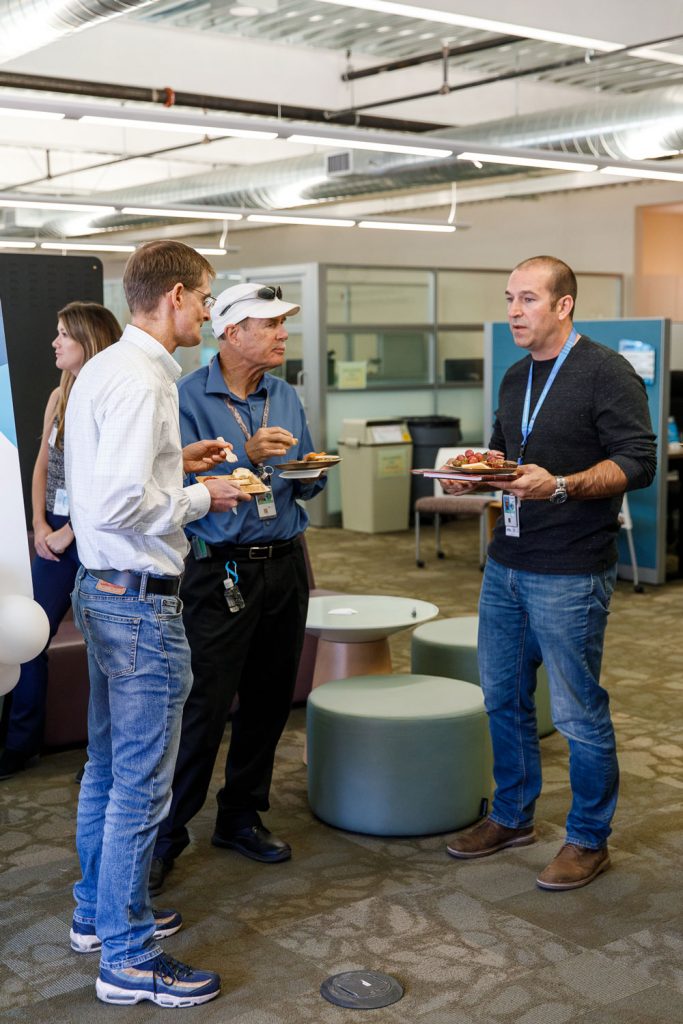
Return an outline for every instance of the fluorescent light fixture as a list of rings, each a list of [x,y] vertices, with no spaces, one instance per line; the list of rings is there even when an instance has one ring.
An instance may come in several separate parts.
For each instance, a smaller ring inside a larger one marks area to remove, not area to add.
[[[638,57],[649,60],[678,65],[683,65],[683,55],[672,53],[649,47],[638,47],[628,51],[629,55]]]
[[[623,44],[523,25],[484,18],[473,17],[448,11],[421,7],[387,0],[320,0],[320,2],[363,10],[368,10],[416,19],[504,34],[512,34],[532,39],[606,52],[621,49]]]
[[[65,212],[84,212],[96,214],[110,214],[116,212],[116,208],[110,205],[82,204],[68,202],[33,200],[16,200],[0,198],[0,208],[55,210]]]
[[[601,173],[610,175],[631,177],[636,178],[679,182],[683,182],[683,170],[678,172],[643,169],[635,167],[625,166],[612,166],[601,168]]]
[[[209,122],[200,124],[183,122],[149,120],[120,117],[113,111],[111,115],[86,115],[79,118],[79,122],[90,124],[156,130],[204,135],[210,134],[215,135],[248,139],[272,140],[278,138],[278,133],[258,130],[232,128]]]
[[[225,248],[204,248],[196,247],[195,251],[201,255],[208,256],[212,256],[225,255],[227,251]]]
[[[493,155],[474,152],[465,152],[458,155],[457,160],[470,161],[477,164],[490,163],[497,164],[558,170],[591,172],[598,170],[598,164],[582,163],[572,161],[524,157],[507,154]]]
[[[354,149],[401,154],[426,156],[439,158],[451,156],[453,152],[451,149],[432,148],[416,146],[359,140],[348,140],[342,137],[338,138],[294,134],[286,137],[286,141],[301,144],[316,145],[330,147],[340,150],[345,149]]]
[[[10,117],[55,120],[60,120],[66,117],[64,113],[39,110],[12,108],[0,106],[0,117]]]
[[[101,252],[123,252],[130,253],[134,252],[136,247],[132,245],[101,244],[84,242],[64,242],[45,242],[41,243],[41,249],[62,251],[67,250]]]
[[[439,233],[452,233],[456,231],[456,225],[437,224],[381,221],[369,221],[365,220],[358,223],[358,227],[368,229],[408,231],[421,231]]]
[[[356,221],[346,219],[314,217],[303,217],[284,215],[251,214],[247,216],[247,220],[255,223],[288,224],[307,226],[348,227],[353,227]]]
[[[22,240],[0,239],[0,248],[19,249],[31,249],[36,248],[37,243],[33,241]]]
[[[189,219],[220,221],[238,221],[242,219],[242,215],[237,213],[196,210],[183,210],[175,208],[155,208],[123,207],[120,212],[126,214],[144,216],[154,216],[163,218],[174,217]]]

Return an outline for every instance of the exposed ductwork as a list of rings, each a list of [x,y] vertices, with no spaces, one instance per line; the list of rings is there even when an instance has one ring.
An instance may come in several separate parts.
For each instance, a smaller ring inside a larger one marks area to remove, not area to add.
[[[199,204],[267,209],[287,209],[308,201],[320,201],[439,184],[481,176],[482,171],[457,159],[417,158],[376,153],[369,157],[363,172],[338,177],[328,173],[325,153],[239,168],[227,168],[164,182],[98,195],[101,202],[145,206],[172,204]],[[683,149],[683,87],[672,87],[644,97],[627,97],[481,124],[467,131],[467,144],[536,148],[621,159],[640,159],[656,157]],[[127,228],[140,223],[139,219],[118,215],[94,218],[87,215],[56,217],[38,232],[54,238]],[[514,172],[519,168],[486,167],[485,176]],[[441,129],[433,135],[445,138],[454,135],[454,129]],[[21,232],[18,220],[12,231],[15,237]],[[26,231],[34,232],[27,222]]]
[[[674,86],[634,97],[615,97],[572,108],[564,108],[485,123],[467,132],[468,140],[492,146],[501,145],[536,148],[546,148],[571,154],[633,160],[657,158],[683,150],[683,86]],[[434,135],[447,136],[449,130],[438,130]]]
[[[373,154],[364,173],[337,177],[328,173],[325,153],[236,169],[232,168],[117,191],[99,197],[101,202],[145,206],[183,203],[267,209],[287,209],[308,201],[323,201],[471,178],[482,174],[471,165],[455,159],[438,160]],[[483,124],[467,132],[468,143],[551,148],[558,151],[632,160],[662,156],[683,149],[683,87],[671,88],[643,97],[628,97],[585,105],[572,111],[552,111]],[[109,230],[130,226],[140,221],[120,215],[92,218],[82,216],[58,217],[42,229],[53,237],[64,237],[94,229]],[[487,167],[486,176],[519,170]],[[453,136],[453,129],[434,132],[439,137]]]
[[[0,0],[0,63],[14,59],[64,37],[133,10],[152,5],[159,0]]]

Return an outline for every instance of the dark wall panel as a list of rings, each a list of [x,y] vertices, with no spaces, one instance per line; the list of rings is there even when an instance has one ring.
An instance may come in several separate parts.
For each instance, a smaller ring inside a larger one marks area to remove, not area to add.
[[[79,257],[0,253],[0,299],[4,321],[27,521],[30,526],[32,516],[30,492],[33,466],[39,446],[43,415],[49,392],[59,384],[60,374],[55,367],[54,353],[50,344],[56,335],[57,311],[69,302],[74,300],[103,302],[103,274],[101,261],[91,257]]]

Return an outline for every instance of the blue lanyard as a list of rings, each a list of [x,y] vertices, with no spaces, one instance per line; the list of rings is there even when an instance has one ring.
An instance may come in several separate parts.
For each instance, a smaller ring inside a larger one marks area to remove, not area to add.
[[[521,426],[522,436],[518,460],[518,464],[522,464],[527,443],[534,426],[536,418],[551,387],[560,369],[570,352],[578,337],[577,330],[573,327],[571,332],[556,360],[552,370],[538,399],[533,412],[529,419],[533,377],[533,358],[531,362],[527,383]]]

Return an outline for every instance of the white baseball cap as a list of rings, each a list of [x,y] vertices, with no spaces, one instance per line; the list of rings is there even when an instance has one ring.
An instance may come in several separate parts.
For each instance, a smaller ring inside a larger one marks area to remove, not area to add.
[[[226,289],[218,295],[211,311],[211,317],[213,333],[217,339],[221,338],[228,324],[237,324],[249,317],[268,319],[285,315],[294,315],[299,312],[300,306],[282,300],[282,293],[279,286],[266,285],[255,282],[245,282]]]

